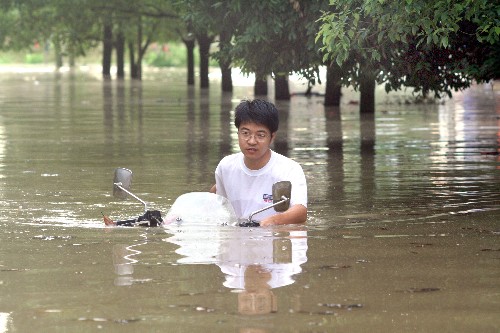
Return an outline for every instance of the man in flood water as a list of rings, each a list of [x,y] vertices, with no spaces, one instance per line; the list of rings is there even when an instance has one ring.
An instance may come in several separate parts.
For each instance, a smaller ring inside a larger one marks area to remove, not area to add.
[[[216,184],[211,188],[211,192],[228,198],[234,208],[238,218],[247,218],[254,212],[273,204],[272,191],[273,184],[280,181],[290,181],[292,185],[290,207],[286,212],[278,213],[271,208],[256,215],[255,219],[260,221],[261,226],[284,224],[304,223],[307,218],[307,186],[305,176],[301,166],[296,162],[271,150],[271,145],[275,139],[279,124],[278,110],[272,103],[262,100],[243,100],[235,109],[235,118],[234,123],[238,130],[238,141],[241,152],[224,157],[219,163],[215,171]]]

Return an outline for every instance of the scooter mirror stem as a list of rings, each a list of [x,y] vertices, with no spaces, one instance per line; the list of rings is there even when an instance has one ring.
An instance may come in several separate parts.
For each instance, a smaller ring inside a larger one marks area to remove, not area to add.
[[[145,214],[147,211],[147,203],[123,187],[121,182],[118,182],[113,184],[118,187],[118,188],[132,197],[140,202],[144,205],[144,210]]]
[[[257,214],[269,209],[286,202],[290,200],[290,199],[283,195],[282,197],[281,195],[281,200],[269,206],[263,208],[250,214],[249,219],[248,217],[248,222],[252,222],[252,217]]]

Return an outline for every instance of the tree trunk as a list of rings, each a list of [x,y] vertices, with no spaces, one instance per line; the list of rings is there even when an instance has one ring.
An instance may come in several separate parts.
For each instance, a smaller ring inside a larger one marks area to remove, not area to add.
[[[116,51],[117,73],[117,78],[120,79],[124,79],[125,75],[124,65],[125,49],[125,39],[124,35],[122,31],[119,31],[117,36],[116,39]]]
[[[133,41],[129,42],[129,52],[131,79],[142,80],[142,61],[146,46],[143,49],[142,42],[143,37],[142,30],[142,20],[139,18],[137,25],[137,31],[136,46]],[[137,51],[135,50],[137,45]]]
[[[130,75],[131,79],[137,79],[138,77],[138,72],[136,67],[135,58],[135,49],[133,41],[128,43],[129,53],[130,71]]]
[[[136,79],[141,80],[142,78],[142,61],[144,53],[142,49],[143,33],[142,24],[142,20],[140,16],[137,28],[137,52],[136,71]]]
[[[341,92],[341,82],[340,67],[335,64],[331,64],[327,69],[327,73],[324,104],[326,106],[340,106]]]
[[[275,99],[278,100],[290,100],[291,97],[289,89],[288,79],[288,75],[276,75],[275,80]]]
[[[110,21],[105,21],[103,29],[103,42],[102,65],[102,74],[104,79],[111,79],[111,63],[113,46],[113,42],[112,25]]]
[[[190,85],[194,85],[195,81],[194,70],[194,57],[195,39],[193,38],[184,38],[182,39],[186,47],[187,53],[187,84]]]
[[[53,38],[54,47],[56,64],[56,68],[59,70],[63,65],[63,59],[62,48],[60,40],[57,36]]]
[[[364,114],[373,113],[375,112],[375,90],[376,84],[375,80],[376,76],[370,69],[365,66],[361,66],[360,71],[360,113]]]
[[[69,56],[68,63],[70,68],[73,69],[75,67],[76,63],[76,58],[74,54],[75,53],[70,53]]]
[[[263,96],[267,96],[268,92],[268,85],[267,78],[266,74],[258,73],[259,72],[255,73],[255,74],[254,95],[257,96],[261,95]]]
[[[210,45],[214,37],[210,37],[205,33],[201,34],[196,35],[199,47],[200,69],[200,88],[209,88],[209,53]]]
[[[68,60],[68,64],[70,68],[70,69],[74,69],[74,68],[76,64],[76,54],[75,47],[74,43],[70,42],[69,43],[67,47]]]
[[[223,92],[233,92],[233,86],[231,72],[231,58],[223,54],[226,53],[222,51],[223,57],[220,61],[221,76],[221,88]],[[219,35],[220,42],[219,43],[221,51],[227,50],[230,46],[231,33],[224,28]]]

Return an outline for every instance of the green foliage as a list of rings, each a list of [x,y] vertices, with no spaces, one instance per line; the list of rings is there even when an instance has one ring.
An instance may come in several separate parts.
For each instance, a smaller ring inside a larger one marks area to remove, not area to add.
[[[474,80],[488,80],[486,73],[490,73],[495,67],[486,55],[495,56],[499,54],[489,50],[500,44],[500,3],[487,0],[412,0],[398,1],[376,0],[331,0],[329,10],[324,12],[320,19],[321,25],[315,40],[320,43],[324,61],[334,61],[343,67],[349,78],[349,82],[355,85],[359,78],[359,64],[363,64],[364,68],[372,68],[379,83],[386,82],[387,90],[399,89],[403,85],[410,85],[425,93],[432,91],[438,95],[442,92],[450,94],[452,90],[466,87]]]
[[[245,73],[271,75],[298,73],[313,82],[318,78],[318,67],[335,62],[340,65],[343,84],[357,87],[362,75],[373,77],[380,83],[385,83],[388,91],[410,85],[425,94],[432,92],[439,94],[468,86],[472,80],[481,81],[500,76],[500,2],[487,0],[329,0],[276,0],[258,1],[236,0],[146,0],[139,1],[121,0],[2,0],[0,4],[0,50],[30,50],[35,42],[48,43],[60,54],[83,55],[102,43],[104,25],[111,26],[113,38],[122,33],[137,62],[145,54],[145,62],[154,66],[185,66],[185,48],[173,42],[190,33],[206,33],[210,36],[222,35],[218,51],[211,55],[221,63],[240,67]],[[169,52],[160,52],[149,47],[153,43],[169,43]],[[41,60],[31,54],[26,61],[35,62]]]
[[[10,53],[0,53],[0,64],[6,64],[13,63],[14,61],[14,59]]]
[[[25,55],[25,63],[30,64],[40,64],[44,62],[44,59],[43,54],[37,53],[30,53]]]
[[[163,46],[157,46],[150,49],[144,59],[147,64],[151,66],[158,67],[185,67],[187,64],[186,48],[183,44],[174,42],[175,43],[169,43]],[[195,48],[194,56],[196,61],[198,61],[199,55]],[[217,65],[215,62],[211,65]]]
[[[313,82],[318,78],[317,71],[318,66],[322,65],[322,59],[314,40],[318,25],[317,21],[322,7],[327,8],[326,3],[320,0],[302,1],[278,1],[230,1],[232,8],[238,8],[238,12],[233,13],[238,18],[232,30],[233,36],[232,47],[229,51],[235,65],[239,67],[246,73],[258,73],[262,75],[299,73]],[[259,15],[254,13],[265,13],[265,15]]]
[[[83,56],[91,49],[99,45],[102,41],[103,24],[110,23],[114,26],[115,33],[122,32],[127,40],[135,44],[139,39],[138,29],[144,37],[144,48],[153,41],[163,41],[175,39],[176,35],[173,22],[178,17],[172,10],[171,1],[155,0],[145,0],[136,2],[127,0],[46,0],[42,1],[36,0],[10,1],[4,0],[0,7],[0,49],[28,50],[35,41],[45,42],[50,41],[53,45],[56,52],[74,56]]]

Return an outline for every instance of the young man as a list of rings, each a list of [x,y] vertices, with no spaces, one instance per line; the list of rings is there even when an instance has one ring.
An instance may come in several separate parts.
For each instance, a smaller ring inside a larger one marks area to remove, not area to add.
[[[272,208],[254,215],[253,219],[260,221],[261,226],[280,224],[289,224],[306,222],[307,216],[307,186],[305,176],[300,165],[296,162],[271,150],[270,147],[275,138],[279,123],[278,111],[272,103],[262,100],[243,100],[235,109],[235,125],[238,129],[238,139],[241,152],[224,157],[219,163],[215,171],[216,184],[212,187],[211,192],[221,195],[229,199],[239,218],[247,218],[254,212],[272,204],[272,187],[274,183],[286,180],[292,182],[292,189],[290,207],[286,212],[278,213]]]

